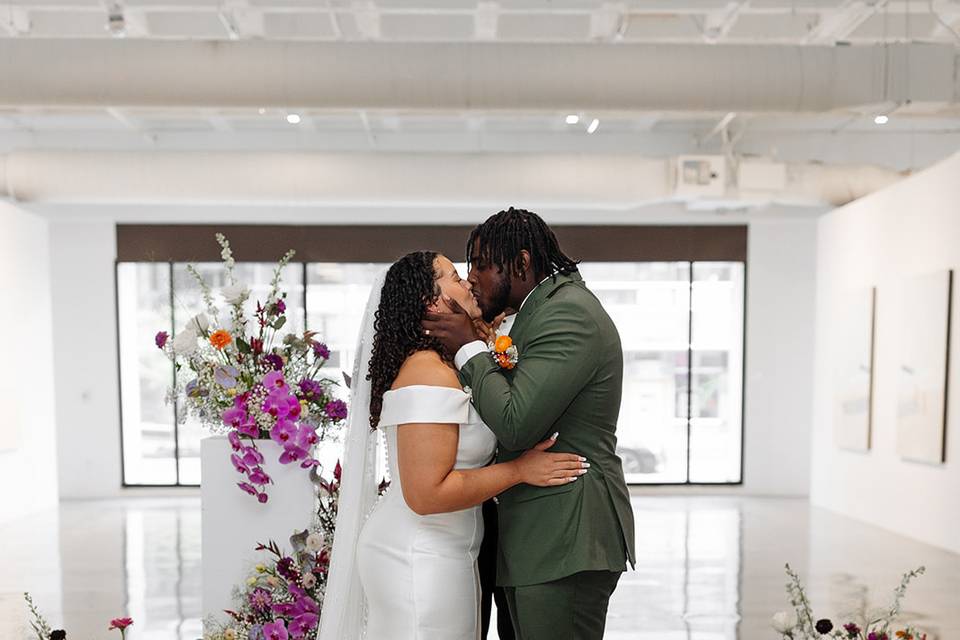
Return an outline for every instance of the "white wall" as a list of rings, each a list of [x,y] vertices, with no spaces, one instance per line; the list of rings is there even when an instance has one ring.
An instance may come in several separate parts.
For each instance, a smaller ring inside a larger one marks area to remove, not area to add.
[[[816,345],[814,397],[813,466],[811,494],[812,503],[960,553],[960,381],[955,363],[960,362],[960,305],[955,284],[950,360],[952,364],[948,402],[946,465],[926,465],[901,461],[896,452],[896,414],[898,326],[903,314],[922,313],[921,309],[903,309],[898,303],[898,291],[908,277],[946,268],[960,269],[960,155],[955,156],[902,182],[835,211],[821,219],[818,230]],[[877,299],[873,439],[872,449],[867,454],[838,450],[833,443],[831,360],[832,341],[831,320],[839,314],[842,297],[848,290],[877,285]]]
[[[56,385],[59,391],[56,407],[57,430],[60,451],[59,460],[60,493],[63,498],[109,497],[119,495],[121,481],[119,403],[114,275],[115,245],[115,225],[108,221],[54,221],[50,226],[52,257],[51,263]]]
[[[756,217],[749,221],[746,325],[747,329],[744,474],[743,487],[694,488],[640,488],[639,493],[703,492],[805,496],[809,488],[809,452],[815,248],[815,222],[814,218]],[[87,216],[67,215],[61,210],[51,221],[57,381],[64,390],[57,402],[58,429],[62,453],[59,460],[62,496],[69,498],[104,497],[124,494],[121,485],[114,285],[115,219],[109,215]],[[425,222],[415,212],[392,218],[395,223]],[[668,218],[635,219],[635,223],[678,223],[672,212]],[[462,216],[450,220],[431,218],[430,223],[462,222]],[[545,213],[550,222],[562,222]],[[608,218],[603,223],[625,222]],[[575,222],[565,215],[563,223]]]
[[[4,487],[3,505],[0,509],[0,523],[55,505],[57,501],[57,455],[53,407],[57,389],[54,384],[49,258],[48,225],[44,219],[0,201],[0,341],[3,361],[0,367],[0,405],[4,424],[0,428],[0,487]]]
[[[816,249],[816,220],[753,221],[750,226],[748,247],[746,377],[744,456],[744,488],[750,494],[805,496],[809,493],[812,384],[812,366]]]

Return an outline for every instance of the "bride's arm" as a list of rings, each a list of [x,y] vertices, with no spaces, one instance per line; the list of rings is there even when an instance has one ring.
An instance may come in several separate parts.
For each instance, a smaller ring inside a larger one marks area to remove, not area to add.
[[[477,469],[454,469],[459,441],[459,424],[412,423],[398,426],[397,436],[399,473],[405,501],[412,510],[421,515],[457,511],[478,505],[517,484],[523,483],[541,486],[552,486],[574,481],[586,472],[588,466],[579,455],[564,453],[546,453],[546,449],[554,444],[554,439],[547,440],[514,460]],[[412,367],[404,366],[397,378],[398,387],[421,384],[459,388],[456,374],[437,359],[436,363],[419,361]]]

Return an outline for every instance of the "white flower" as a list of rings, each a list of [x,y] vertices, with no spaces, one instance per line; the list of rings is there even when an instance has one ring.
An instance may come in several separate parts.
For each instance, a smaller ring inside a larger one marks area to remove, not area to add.
[[[309,589],[313,588],[316,584],[316,579],[313,573],[305,573],[302,577],[302,581],[303,587]]]
[[[197,347],[197,333],[189,328],[186,328],[175,336],[173,343],[173,350],[178,355],[189,355],[196,351]]]
[[[209,320],[203,312],[195,316],[187,323],[187,327],[194,332],[202,332],[207,331],[209,324]]]
[[[324,537],[319,533],[312,533],[306,537],[306,549],[312,553],[317,553],[323,548],[324,542]]]
[[[771,622],[774,629],[779,633],[784,634],[793,630],[797,624],[797,618],[795,613],[791,611],[782,611],[775,614],[774,615]]]
[[[239,284],[223,287],[222,293],[227,303],[232,305],[240,303],[248,297],[250,292],[244,285]]]

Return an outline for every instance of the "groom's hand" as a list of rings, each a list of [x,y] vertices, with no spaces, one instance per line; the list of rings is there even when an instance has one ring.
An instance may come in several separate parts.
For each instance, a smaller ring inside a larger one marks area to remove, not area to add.
[[[442,344],[452,358],[463,345],[478,339],[482,339],[478,334],[470,317],[464,309],[454,300],[444,295],[443,300],[451,309],[452,313],[439,313],[427,311],[422,324],[425,334],[435,338]]]

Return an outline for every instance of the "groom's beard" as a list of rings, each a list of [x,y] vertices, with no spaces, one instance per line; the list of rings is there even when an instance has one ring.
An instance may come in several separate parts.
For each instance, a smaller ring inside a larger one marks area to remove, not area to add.
[[[489,323],[496,319],[497,316],[504,312],[508,305],[508,301],[512,290],[511,282],[508,276],[499,281],[496,287],[491,293],[489,297],[489,307],[481,309],[484,321]]]

